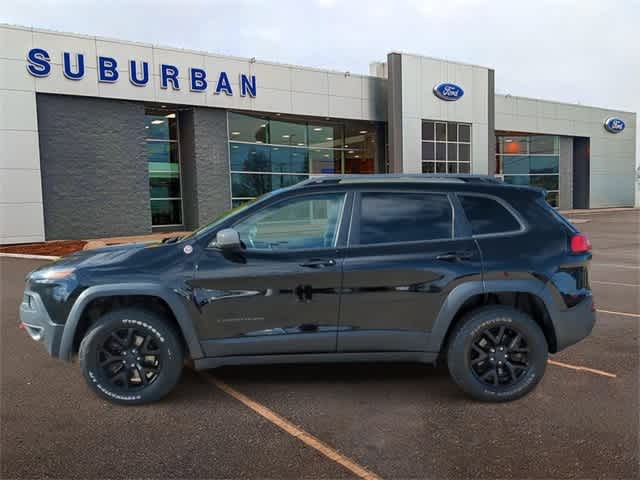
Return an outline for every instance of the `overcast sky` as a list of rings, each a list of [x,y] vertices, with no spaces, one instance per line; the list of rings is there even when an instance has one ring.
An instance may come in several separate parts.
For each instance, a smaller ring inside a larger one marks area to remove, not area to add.
[[[2,22],[131,40],[294,64],[367,73],[369,61],[385,61],[387,52],[396,50],[482,65],[496,69],[496,92],[640,112],[640,0],[484,0],[251,0],[167,1],[14,0],[4,2],[0,14]]]

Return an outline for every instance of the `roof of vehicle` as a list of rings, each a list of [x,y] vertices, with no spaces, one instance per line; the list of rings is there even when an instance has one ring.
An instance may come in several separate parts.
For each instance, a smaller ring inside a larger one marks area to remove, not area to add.
[[[453,174],[347,174],[343,175],[328,175],[312,177],[296,185],[301,186],[325,184],[378,183],[484,183],[503,183],[498,179],[489,175]]]
[[[458,188],[465,191],[481,190],[485,191],[496,189],[512,191],[528,191],[543,192],[540,188],[506,184],[496,177],[487,175],[455,174],[374,174],[368,175],[348,174],[346,175],[329,175],[312,177],[295,185],[291,189],[310,187],[360,185],[396,185],[400,184],[418,186],[437,185],[441,187]]]

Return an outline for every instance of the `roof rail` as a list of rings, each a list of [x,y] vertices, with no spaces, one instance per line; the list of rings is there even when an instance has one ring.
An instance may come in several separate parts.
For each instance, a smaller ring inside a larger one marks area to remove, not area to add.
[[[398,182],[409,183],[413,182],[422,183],[502,183],[500,179],[487,175],[457,174],[344,174],[346,175],[337,174],[312,177],[297,184],[298,186],[308,185],[331,184],[388,182],[389,183]]]

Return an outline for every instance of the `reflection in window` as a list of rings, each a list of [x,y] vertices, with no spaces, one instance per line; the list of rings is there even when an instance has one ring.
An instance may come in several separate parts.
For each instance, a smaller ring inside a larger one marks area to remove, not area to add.
[[[505,183],[517,185],[533,186],[543,188],[548,191],[547,200],[554,207],[558,207],[559,179],[559,137],[550,135],[510,135],[497,133],[496,173],[503,178]]]
[[[182,217],[181,175],[180,168],[177,117],[175,112],[160,110],[146,110],[145,119],[146,151],[149,171],[150,191],[150,203],[153,227],[160,226],[181,226],[183,222]]]
[[[313,175],[340,174],[344,173],[359,174],[376,173],[376,126],[368,122],[352,121],[337,122],[327,121],[309,121],[277,115],[271,116],[251,115],[229,112],[228,119],[230,163],[232,175],[232,201],[234,205],[276,188],[292,185]],[[272,179],[274,173],[280,174]]]
[[[321,195],[316,195],[284,201],[264,208],[233,226],[248,249],[290,250],[303,249],[329,248],[335,246],[337,240],[336,235],[345,196],[343,192]]]
[[[467,123],[422,121],[422,172],[432,174],[448,173],[453,174],[463,173],[467,174],[471,172],[471,127]]]
[[[367,193],[361,195],[359,234],[359,245],[365,245],[387,243],[421,241],[452,238],[452,211],[450,203],[446,195],[438,194],[406,193]]]

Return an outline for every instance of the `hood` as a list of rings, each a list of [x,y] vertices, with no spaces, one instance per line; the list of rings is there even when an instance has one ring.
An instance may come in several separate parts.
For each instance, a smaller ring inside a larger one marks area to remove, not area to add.
[[[46,270],[72,268],[77,269],[108,268],[117,265],[128,263],[142,252],[149,252],[152,250],[163,250],[170,245],[159,242],[147,242],[143,243],[134,243],[117,245],[88,250],[83,250],[61,258],[51,263],[45,265],[31,272],[32,274]]]

